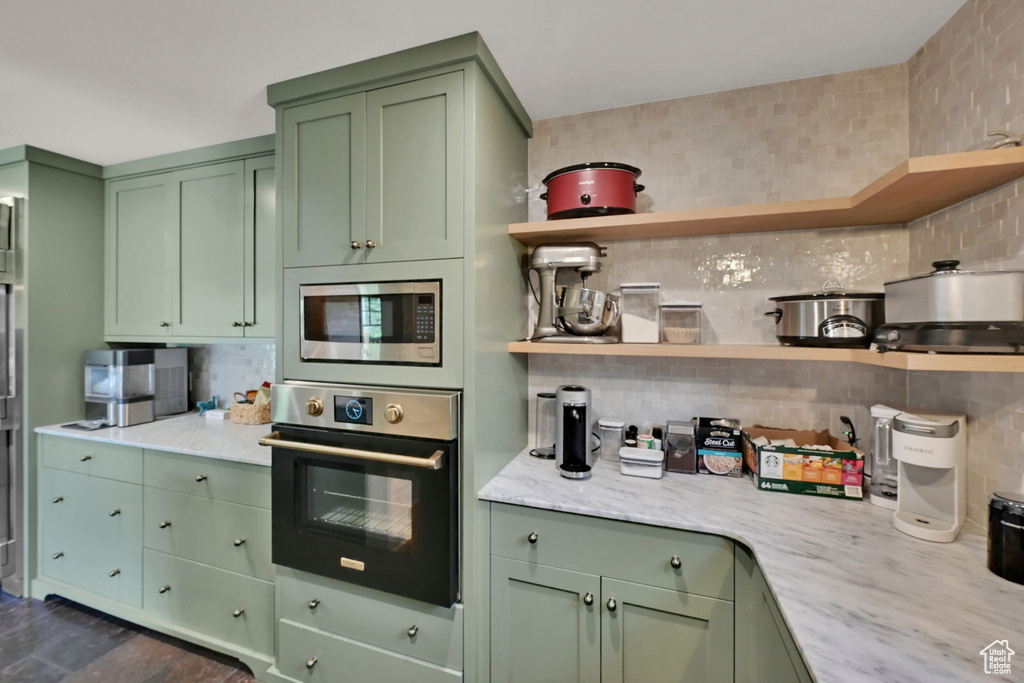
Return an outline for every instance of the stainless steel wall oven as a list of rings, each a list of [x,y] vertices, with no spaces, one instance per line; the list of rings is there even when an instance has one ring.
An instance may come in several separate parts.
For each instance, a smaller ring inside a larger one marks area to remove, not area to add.
[[[459,431],[460,393],[292,382],[272,386],[273,432],[260,442],[272,448],[272,558],[274,563],[446,607],[459,600]]]

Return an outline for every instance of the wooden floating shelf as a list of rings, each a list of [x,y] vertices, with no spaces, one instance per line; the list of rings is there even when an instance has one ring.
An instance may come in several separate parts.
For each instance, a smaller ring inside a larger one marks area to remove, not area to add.
[[[823,228],[908,223],[1024,176],[1024,146],[909,158],[853,196],[837,198],[639,214],[594,217],[527,223],[510,224],[509,233],[524,244],[532,246],[553,241],[610,241],[636,239],[818,229]]]
[[[1024,373],[1024,355],[937,354],[897,352],[878,353],[873,350],[772,345],[741,345],[707,344],[680,345],[666,344],[576,344],[519,341],[508,343],[509,353],[608,356],[740,359],[745,360],[847,362],[912,371],[997,372]]]

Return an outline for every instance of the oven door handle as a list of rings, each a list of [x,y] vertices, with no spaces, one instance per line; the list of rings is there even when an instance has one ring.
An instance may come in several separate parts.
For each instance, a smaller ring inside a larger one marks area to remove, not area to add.
[[[437,470],[443,468],[443,453],[440,449],[427,458],[419,458],[395,454],[370,451],[292,441],[281,439],[281,433],[276,431],[258,440],[261,446],[275,447],[321,454],[338,456],[350,458]]]

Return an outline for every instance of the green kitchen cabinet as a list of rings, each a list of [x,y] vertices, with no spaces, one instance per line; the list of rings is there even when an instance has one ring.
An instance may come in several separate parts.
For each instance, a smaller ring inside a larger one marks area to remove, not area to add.
[[[546,683],[550,681],[585,683],[600,680],[601,660],[601,578],[595,575],[498,557],[491,557],[491,683]]]
[[[734,632],[732,602],[601,577],[601,683],[648,683],[678,681],[730,681],[733,677]]]
[[[271,156],[245,159],[245,228],[244,251],[245,273],[244,336],[259,338],[273,338],[276,334],[277,237],[275,212],[276,196],[275,158]]]

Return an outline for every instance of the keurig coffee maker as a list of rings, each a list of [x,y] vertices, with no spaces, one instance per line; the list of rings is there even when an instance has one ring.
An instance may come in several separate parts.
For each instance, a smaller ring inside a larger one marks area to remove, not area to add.
[[[556,466],[562,476],[575,479],[584,479],[590,477],[593,461],[590,446],[591,422],[591,391],[585,387],[573,385],[563,385],[556,390]]]

